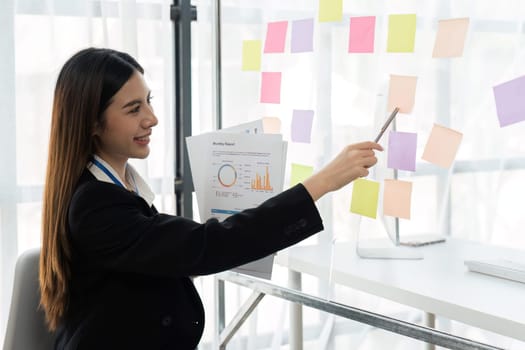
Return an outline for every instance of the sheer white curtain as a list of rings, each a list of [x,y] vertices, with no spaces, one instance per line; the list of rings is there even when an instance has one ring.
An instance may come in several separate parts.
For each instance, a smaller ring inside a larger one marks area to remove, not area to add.
[[[2,129],[0,161],[2,165],[0,184],[0,343],[2,344],[11,295],[14,264],[18,255],[27,249],[40,246],[41,204],[46,162],[53,91],[58,72],[65,61],[78,50],[88,47],[107,47],[128,52],[144,67],[146,79],[154,97],[153,103],[159,122],[153,133],[150,157],[144,161],[133,161],[134,165],[148,181],[156,194],[155,204],[161,211],[172,213],[174,206],[173,183],[173,81],[172,24],[169,18],[169,6],[171,2],[167,0],[127,0],[105,1],[81,0],[76,1],[62,0],[33,1],[27,0],[2,0],[0,4],[0,53],[2,57],[0,61],[0,122]]]

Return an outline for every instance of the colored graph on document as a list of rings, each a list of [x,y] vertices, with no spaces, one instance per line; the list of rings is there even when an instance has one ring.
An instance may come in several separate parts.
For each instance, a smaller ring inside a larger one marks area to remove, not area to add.
[[[260,174],[256,172],[255,174],[255,178],[251,180],[251,189],[256,190],[273,191],[273,187],[271,185],[270,179],[270,175],[268,170],[268,166],[266,166],[265,169],[265,174],[261,176]]]
[[[231,187],[236,183],[237,179],[237,172],[234,166],[230,164],[224,164],[219,167],[217,175],[218,180],[220,184],[224,187]]]

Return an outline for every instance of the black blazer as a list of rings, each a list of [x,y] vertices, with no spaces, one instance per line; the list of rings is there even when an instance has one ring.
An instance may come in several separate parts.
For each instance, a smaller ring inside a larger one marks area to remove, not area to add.
[[[99,181],[87,169],[82,176],[72,198],[68,218],[69,237],[72,250],[70,298],[66,314],[58,330],[57,349],[196,349],[204,328],[204,310],[200,299],[189,276],[217,273],[263,257],[294,244],[323,229],[322,222],[314,203],[305,188],[300,184],[278,195],[259,206],[231,216],[223,222],[213,219],[201,224],[185,218],[159,213],[139,196],[116,185]]]

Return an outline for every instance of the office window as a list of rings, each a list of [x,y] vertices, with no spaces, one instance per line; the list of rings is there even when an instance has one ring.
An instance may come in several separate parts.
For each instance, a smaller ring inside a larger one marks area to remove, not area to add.
[[[155,205],[162,211],[174,213],[173,174],[173,113],[172,108],[173,82],[172,25],[169,19],[169,1],[159,0],[129,1],[71,1],[67,0],[33,1],[27,0],[13,1],[0,1],[0,21],[2,28],[0,35],[0,50],[2,57],[0,64],[0,96],[2,131],[0,161],[4,165],[0,179],[0,314],[0,344],[3,340],[10,299],[14,267],[17,256],[27,249],[41,246],[41,203],[46,167],[53,92],[59,69],[72,54],[81,49],[91,46],[112,48],[125,51],[136,57],[146,71],[146,79],[154,97],[153,104],[160,124],[155,128],[151,144],[151,155],[147,161],[134,161],[133,164],[148,181],[156,194]]]

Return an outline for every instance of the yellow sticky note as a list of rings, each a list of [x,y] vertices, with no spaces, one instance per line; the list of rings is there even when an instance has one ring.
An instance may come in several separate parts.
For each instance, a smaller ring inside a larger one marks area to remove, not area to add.
[[[410,219],[411,215],[411,204],[412,182],[396,180],[386,179],[384,183],[383,206],[383,211],[384,215],[402,218],[406,219]]]
[[[312,175],[314,168],[311,166],[291,163],[292,168],[291,173],[290,187],[291,187],[303,181]]]
[[[460,18],[456,19],[439,20],[438,24],[438,28],[432,57],[436,58],[443,57],[458,57],[462,56],[468,27],[469,25],[469,18]]]
[[[275,117],[264,117],[262,118],[263,126],[263,132],[266,134],[280,134],[281,132],[281,122],[279,118]]]
[[[416,28],[416,14],[402,14],[400,15],[390,15],[389,18],[388,32],[387,47],[387,52],[414,52]]]
[[[242,71],[260,71],[261,67],[261,56],[262,40],[243,40],[242,57]]]
[[[389,91],[387,111],[389,113],[395,109],[395,107],[399,107],[399,113],[411,113],[414,105],[415,100],[415,96],[417,81],[417,77],[407,76],[391,75],[390,80],[389,87]]]
[[[463,136],[461,132],[436,124],[434,125],[428,140],[423,153],[422,158],[423,159],[444,168],[449,168],[452,164],[454,160]]]
[[[319,0],[319,22],[324,22],[341,21],[343,13],[343,4],[342,0]]]
[[[363,179],[358,179],[354,181],[350,211],[354,213],[358,214],[372,218],[376,219],[377,212],[379,192],[379,182]]]

